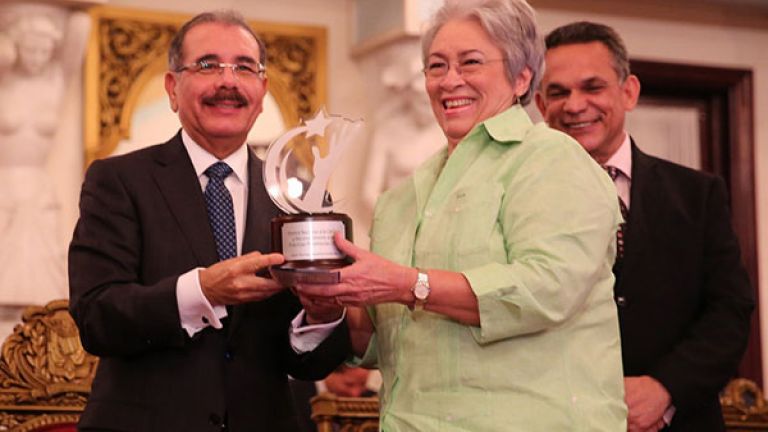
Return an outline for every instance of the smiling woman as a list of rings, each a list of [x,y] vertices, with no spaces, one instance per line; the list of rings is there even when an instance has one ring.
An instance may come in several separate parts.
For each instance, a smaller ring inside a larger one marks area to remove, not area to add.
[[[426,75],[426,85],[434,113],[448,140],[450,154],[458,143],[476,124],[501,112],[515,103],[517,99],[527,91],[531,83],[531,71],[527,68],[520,70],[514,80],[507,79],[502,49],[496,46],[479,21],[472,19],[457,19],[445,23],[434,35],[428,51],[425,69]]]
[[[306,307],[324,310],[346,306],[358,362],[381,369],[381,430],[508,431],[553,430],[626,431],[619,335],[611,269],[615,254],[615,234],[620,216],[612,182],[575,141],[541,123],[534,125],[521,105],[529,103],[543,65],[543,47],[530,6],[523,0],[446,0],[423,38],[423,58],[427,92],[435,116],[447,140],[447,146],[418,168],[412,177],[384,193],[377,202],[371,234],[371,253],[337,236],[336,245],[356,262],[340,270],[340,284],[319,286],[303,285],[296,288]]]
[[[168,100],[163,85],[163,75],[168,68],[166,55],[170,41],[176,30],[190,16],[110,7],[96,7],[90,11],[95,28],[91,35],[86,62],[85,130],[86,166],[94,159],[127,152],[154,143],[163,141],[179,129],[178,119],[168,107]],[[269,92],[264,100],[262,113],[249,135],[249,144],[264,147],[282,132],[286,126],[296,125],[301,118],[309,118],[325,101],[325,61],[326,31],[319,27],[250,22],[267,44],[266,57]]]

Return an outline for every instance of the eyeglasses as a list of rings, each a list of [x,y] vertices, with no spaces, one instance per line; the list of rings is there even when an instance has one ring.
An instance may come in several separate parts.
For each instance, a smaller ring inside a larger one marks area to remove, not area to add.
[[[453,64],[457,74],[463,77],[471,76],[481,71],[483,67],[490,63],[495,62],[505,61],[505,58],[486,60],[474,58],[467,58]],[[447,61],[443,60],[429,60],[423,70],[427,79],[440,79],[446,76],[451,68],[451,64]]]
[[[221,75],[226,68],[230,69],[235,77],[239,79],[244,79],[263,78],[265,71],[265,67],[260,63],[225,63],[206,60],[202,60],[197,62],[183,65],[176,69],[176,72],[188,71],[194,73],[204,76],[212,76],[216,74]]]

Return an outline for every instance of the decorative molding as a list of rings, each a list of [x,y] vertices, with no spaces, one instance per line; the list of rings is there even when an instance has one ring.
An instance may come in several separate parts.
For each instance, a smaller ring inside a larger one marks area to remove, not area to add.
[[[85,8],[106,3],[106,0],[35,0],[39,3],[44,3],[67,7],[74,8]]]
[[[131,118],[141,91],[151,78],[166,71],[168,46],[176,31],[191,16],[124,9],[104,6],[90,9],[93,26],[86,59],[85,78],[85,158],[86,166],[95,159],[109,156],[121,140],[129,137]],[[251,25],[264,40],[267,47],[267,74],[269,78],[269,90],[279,106],[285,125],[296,125],[300,119],[311,117],[325,102],[326,29],[319,27],[290,25],[250,21]]]
[[[724,420],[729,431],[761,431],[768,430],[768,406],[761,390],[754,382],[746,379],[733,379],[726,387],[721,394],[720,399],[723,411]]]
[[[645,0],[641,2],[629,0],[581,0],[577,2],[570,0],[530,0],[529,2],[536,10],[547,9],[572,11],[582,14],[603,14],[673,22],[684,22],[710,25],[742,27],[763,30],[768,26],[768,3],[758,0],[678,0],[674,1],[664,0]]]
[[[352,57],[361,57],[388,45],[410,39],[419,40],[424,26],[434,13],[442,4],[444,0],[391,0],[384,2],[373,0],[356,0],[353,9],[353,44],[350,49]]]
[[[98,358],[85,352],[81,344],[77,327],[69,314],[67,300],[55,300],[44,306],[30,306],[23,312],[22,323],[14,327],[14,332],[3,342],[0,360],[0,430],[29,431],[41,426],[64,423],[75,424],[85,406],[98,362]]]
[[[321,393],[311,399],[312,411],[312,419],[317,425],[318,432],[377,432],[379,428],[379,402],[377,397],[342,397],[329,393]]]

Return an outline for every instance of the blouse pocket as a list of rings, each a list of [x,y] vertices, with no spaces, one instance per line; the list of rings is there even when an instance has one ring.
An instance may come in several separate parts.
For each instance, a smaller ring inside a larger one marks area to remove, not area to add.
[[[451,238],[451,252],[465,265],[475,265],[473,257],[477,257],[487,261],[489,252],[496,247],[494,243],[499,241],[503,242],[498,224],[498,218],[504,191],[500,184],[493,182],[485,182],[472,186],[459,189],[452,194],[446,207],[446,215],[440,231]]]

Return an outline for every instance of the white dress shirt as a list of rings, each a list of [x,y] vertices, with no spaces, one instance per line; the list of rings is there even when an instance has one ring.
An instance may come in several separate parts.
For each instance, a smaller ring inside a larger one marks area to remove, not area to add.
[[[619,148],[608,160],[604,165],[614,167],[618,169],[620,173],[614,182],[616,186],[618,195],[629,210],[630,206],[630,193],[632,168],[631,147],[631,141],[629,135],[625,132],[624,140]]]

